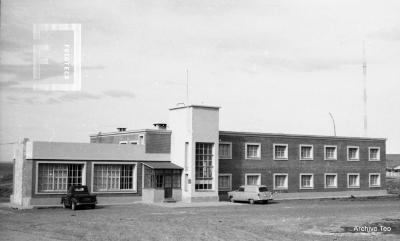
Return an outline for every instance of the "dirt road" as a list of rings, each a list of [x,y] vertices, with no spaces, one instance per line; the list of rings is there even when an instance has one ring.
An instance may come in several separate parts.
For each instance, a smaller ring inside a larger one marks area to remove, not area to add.
[[[0,240],[281,240],[400,240],[400,198],[394,198],[390,199],[358,200],[313,200],[276,202],[265,205],[260,204],[256,205],[241,204],[218,207],[209,207],[169,208],[151,205],[141,204],[126,206],[107,206],[92,210],[91,209],[74,211],[68,209],[54,208],[18,211],[0,207]],[[389,226],[390,230],[374,232],[376,228]]]

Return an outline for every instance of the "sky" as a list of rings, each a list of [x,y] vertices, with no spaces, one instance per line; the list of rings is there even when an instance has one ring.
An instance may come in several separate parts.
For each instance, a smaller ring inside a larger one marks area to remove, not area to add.
[[[89,142],[89,134],[112,131],[117,127],[132,129],[151,128],[154,122],[168,122],[168,109],[186,100],[187,69],[189,82],[189,103],[221,106],[220,115],[220,130],[257,131],[272,133],[333,135],[333,127],[329,112],[335,117],[337,136],[363,136],[363,42],[367,61],[368,137],[387,138],[387,153],[400,153],[399,109],[400,91],[400,2],[395,0],[382,1],[360,0],[312,0],[308,1],[286,0],[232,1],[219,0],[125,1],[6,0],[1,3],[0,68],[0,161],[9,161],[12,157],[12,143],[26,137],[32,140],[78,142]],[[50,91],[33,89],[35,82],[55,83],[63,77],[64,56],[53,55],[49,57],[49,70],[43,65],[43,74],[38,81],[33,77],[34,59],[33,46],[38,42],[33,39],[33,24],[81,24],[81,89],[77,91]]]

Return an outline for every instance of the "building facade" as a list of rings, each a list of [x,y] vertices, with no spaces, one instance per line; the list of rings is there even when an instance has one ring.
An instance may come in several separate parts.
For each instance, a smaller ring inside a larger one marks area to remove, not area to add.
[[[260,184],[265,185],[278,192],[308,192],[360,190],[379,190],[384,189],[385,171],[385,139],[356,138],[294,135],[237,132],[236,132],[220,131],[219,171],[220,180],[227,184],[224,188],[228,190],[246,184]]]
[[[237,188],[242,185],[265,185],[277,192],[320,192],[359,191],[382,192],[385,188],[385,138],[365,138],[258,133],[222,131],[219,128],[219,107],[194,105],[177,107],[170,109],[169,129],[164,123],[155,124],[156,129],[128,130],[119,127],[117,132],[99,133],[90,136],[90,143],[65,143],[24,141],[17,145],[14,161],[14,192],[11,198],[11,204],[22,207],[30,207],[40,205],[56,205],[70,184],[87,184],[90,190],[98,196],[99,203],[131,203],[135,201],[155,202],[168,201],[196,202],[201,201],[217,201],[229,191]]]

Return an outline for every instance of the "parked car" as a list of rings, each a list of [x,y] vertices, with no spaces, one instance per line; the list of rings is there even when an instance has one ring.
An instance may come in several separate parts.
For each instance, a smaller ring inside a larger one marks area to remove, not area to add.
[[[79,206],[90,206],[93,210],[96,206],[97,200],[96,195],[91,195],[88,190],[88,187],[83,185],[73,185],[68,188],[68,190],[67,195],[66,195],[61,198],[61,204],[62,202],[64,208],[71,207],[72,210],[77,210],[75,209]]]
[[[272,200],[273,194],[271,191],[269,191],[267,187],[263,185],[248,185],[246,186],[240,186],[238,190],[233,190],[235,191],[228,192],[228,197],[231,202],[240,201],[247,201],[251,203],[249,204],[253,204],[256,202],[262,202],[266,203],[270,200]]]

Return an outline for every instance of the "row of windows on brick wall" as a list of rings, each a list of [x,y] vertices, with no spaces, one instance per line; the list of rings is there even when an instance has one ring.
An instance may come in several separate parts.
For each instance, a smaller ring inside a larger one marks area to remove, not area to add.
[[[245,143],[245,159],[261,159],[261,143]],[[288,160],[288,144],[273,144],[273,149],[272,151],[274,160]],[[299,156],[300,160],[314,160],[314,150],[313,145],[301,144],[303,145],[299,145]],[[232,159],[232,142],[220,142],[219,147],[219,159]],[[335,145],[324,145],[324,160],[337,160],[337,151],[338,147]],[[347,161],[359,161],[359,156],[360,148],[357,146],[347,146]],[[368,150],[369,161],[380,161],[380,147],[369,147]]]
[[[284,190],[288,189],[288,173],[273,173],[273,190]],[[299,189],[314,189],[314,173],[303,173],[299,175]],[[324,173],[324,186],[326,189],[333,188],[337,188],[338,178],[338,173]],[[219,174],[219,190],[231,190],[231,186],[232,174]],[[360,173],[347,173],[347,188],[360,188]],[[245,176],[245,185],[261,185],[261,173],[246,173]],[[373,188],[381,186],[381,177],[380,173],[369,173],[369,187]]]

